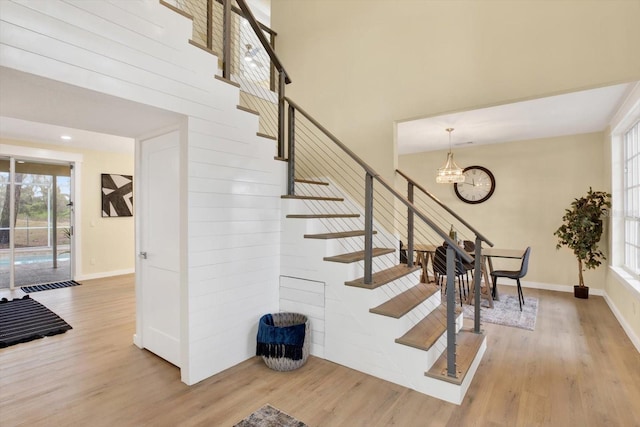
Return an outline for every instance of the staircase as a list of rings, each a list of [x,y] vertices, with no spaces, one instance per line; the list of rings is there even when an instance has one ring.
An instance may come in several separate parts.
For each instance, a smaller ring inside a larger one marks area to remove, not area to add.
[[[457,404],[461,403],[486,347],[486,341],[476,321],[475,332],[463,329],[463,317],[453,298],[453,278],[447,285],[450,297],[448,302],[443,302],[441,290],[432,283],[420,283],[421,267],[399,263],[400,236],[414,240],[414,215],[429,231],[415,230],[422,243],[442,242],[442,236],[456,247],[431,220],[411,206],[412,201],[399,196],[366,164],[284,94],[284,86],[290,79],[243,0],[238,0],[239,8],[233,12],[247,21],[255,32],[249,45],[263,47],[267,52],[255,58],[272,62],[277,75],[272,72],[267,86],[267,76],[258,69],[247,68],[237,46],[246,42],[247,33],[223,35],[228,29],[225,19],[203,36],[203,48],[210,49],[218,42],[222,57],[222,79],[240,89],[240,110],[260,116],[258,136],[278,142],[276,160],[287,161],[288,181],[282,196],[280,311],[300,311],[311,318],[311,354]],[[374,215],[373,181],[390,191],[377,199],[395,200]],[[232,14],[228,0],[217,4],[208,0],[223,13]],[[399,201],[409,206],[409,212],[402,213],[393,205]],[[345,157],[356,161],[351,165],[340,164]],[[402,230],[395,226],[397,222],[405,222]],[[361,170],[366,171],[366,181],[362,182]],[[228,39],[235,49],[222,43]],[[285,120],[285,109],[288,103],[289,113]],[[285,121],[289,131],[285,138]]]
[[[364,283],[364,250],[352,250],[364,245],[363,212],[345,193],[327,180],[310,179],[296,181],[297,196],[283,196],[282,276],[296,279],[324,283],[324,317],[312,319],[312,334],[321,334],[323,340],[312,339],[312,354],[453,403],[460,404],[486,347],[485,336],[461,329],[463,321],[460,308],[456,307],[456,378],[447,375],[446,342],[446,307],[443,303],[440,290],[434,283],[420,283],[421,268],[399,263],[398,245],[393,246],[381,244],[394,236],[377,237],[380,233],[375,234],[373,252],[378,270],[373,273],[371,283]],[[297,302],[281,295],[281,309],[306,311],[304,296]],[[331,192],[332,196],[314,196],[313,186],[320,186]]]

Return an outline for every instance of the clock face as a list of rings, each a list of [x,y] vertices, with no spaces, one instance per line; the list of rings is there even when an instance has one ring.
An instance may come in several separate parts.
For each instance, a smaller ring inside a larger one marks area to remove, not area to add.
[[[469,166],[462,171],[465,177],[465,183],[454,183],[454,190],[459,199],[467,203],[474,204],[482,203],[490,198],[495,189],[495,179],[492,173],[487,169],[481,166]]]

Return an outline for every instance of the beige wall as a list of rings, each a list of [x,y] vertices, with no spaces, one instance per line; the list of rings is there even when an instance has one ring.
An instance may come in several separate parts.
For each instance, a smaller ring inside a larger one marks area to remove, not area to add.
[[[76,203],[80,204],[81,217],[75,219],[81,223],[78,251],[81,255],[81,263],[76,270],[79,274],[78,280],[84,277],[96,277],[134,271],[135,262],[134,217],[118,218],[101,218],[101,173],[112,173],[133,175],[134,169],[134,158],[133,154],[75,149],[67,147],[11,140],[0,140],[3,144],[82,154],[83,158],[81,169],[81,176],[75,176],[76,182],[80,182],[81,193],[76,195]]]
[[[393,121],[461,110],[640,79],[640,27],[636,18],[640,15],[640,1],[516,1],[308,0],[272,0],[272,28],[278,32],[277,51],[294,82],[286,87],[289,95],[387,178],[391,178],[395,159]]]
[[[563,1],[415,0],[272,0],[272,28],[278,32],[277,51],[293,81],[286,93],[389,180],[397,163],[393,124],[397,121],[540,97],[640,79],[640,24],[640,0]],[[483,163],[497,174],[498,186],[492,200],[474,208],[454,201],[451,187],[436,190],[440,196],[459,205],[465,218],[480,218],[479,225],[498,246],[533,245],[529,280],[568,285],[576,282],[576,262],[566,248],[556,252],[553,231],[559,226],[564,207],[592,186],[597,189],[607,184],[604,180],[603,136],[598,134],[539,141],[533,146],[525,142],[496,147],[459,150],[455,154],[461,165]],[[603,267],[585,276],[591,287],[603,289],[606,274],[607,292],[638,334],[638,307],[631,307],[632,294]],[[422,171],[426,183],[433,180],[432,171],[444,161],[444,152],[430,154],[422,165],[417,158],[401,160],[405,167]],[[572,172],[560,177],[554,170],[554,151],[559,159],[569,160]],[[532,179],[523,171],[539,173]],[[563,185],[554,181],[565,178]],[[581,169],[578,160],[585,162]]]
[[[516,248],[533,247],[526,281],[557,285],[577,285],[577,262],[569,249],[555,250],[556,239],[553,233],[561,224],[561,218],[573,199],[586,193],[590,186],[597,190],[603,190],[604,181],[602,160],[603,146],[603,133],[588,134],[455,149],[454,154],[457,163],[467,166],[478,165],[486,167],[494,174],[496,181],[496,190],[490,199],[482,204],[472,205],[464,203],[456,197],[452,185],[435,184],[435,172],[446,161],[446,151],[431,152],[400,156],[398,168],[419,183],[458,213],[481,232],[499,248]],[[593,288],[604,289],[604,267],[588,272],[585,277],[586,283]],[[502,262],[504,268],[511,268],[512,264]],[[606,248],[606,237],[602,242],[602,247]]]

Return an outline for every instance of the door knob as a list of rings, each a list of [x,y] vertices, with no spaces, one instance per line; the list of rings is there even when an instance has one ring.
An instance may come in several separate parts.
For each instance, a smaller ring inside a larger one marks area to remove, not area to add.
[[[147,252],[146,252],[143,251],[139,253],[139,256],[143,259],[147,259]]]

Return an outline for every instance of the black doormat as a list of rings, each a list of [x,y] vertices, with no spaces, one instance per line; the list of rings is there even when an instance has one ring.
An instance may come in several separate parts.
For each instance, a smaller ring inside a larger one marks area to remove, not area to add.
[[[32,299],[28,295],[20,299],[8,300],[5,298],[0,299],[0,348],[45,337],[63,333],[73,328],[58,316],[40,303]]]
[[[46,284],[29,286],[25,286],[21,287],[21,290],[26,293],[29,293],[54,289],[77,286],[81,284],[77,282],[72,280],[70,281],[66,281]]]

